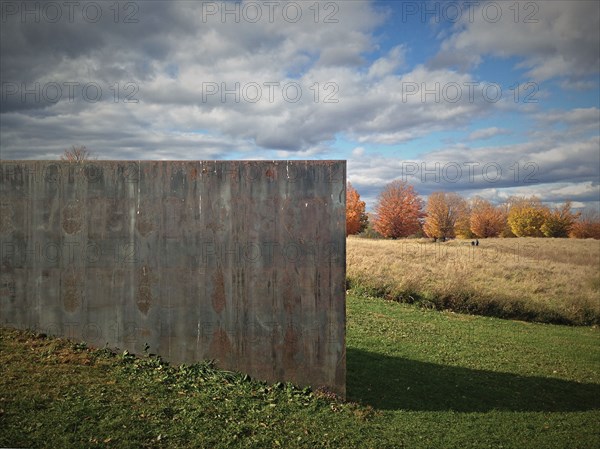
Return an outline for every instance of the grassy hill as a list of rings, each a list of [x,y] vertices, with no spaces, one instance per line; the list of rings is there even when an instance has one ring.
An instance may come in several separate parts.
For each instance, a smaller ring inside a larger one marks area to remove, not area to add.
[[[347,242],[347,273],[349,286],[359,292],[402,302],[417,303],[427,307],[466,313],[560,324],[587,325],[600,324],[600,240],[523,238],[513,239],[481,239],[479,246],[475,247],[465,240],[454,240],[442,243],[433,243],[427,239],[375,240],[350,237]]]
[[[158,359],[88,349],[82,344],[6,329],[0,331],[0,447],[91,448],[95,447],[236,448],[505,448],[600,448],[600,333],[596,327],[573,327],[539,324],[427,310],[409,305],[348,295],[348,402],[341,402],[325,392],[296,388],[288,384],[268,385],[239,374],[214,369],[209,363],[172,367]]]

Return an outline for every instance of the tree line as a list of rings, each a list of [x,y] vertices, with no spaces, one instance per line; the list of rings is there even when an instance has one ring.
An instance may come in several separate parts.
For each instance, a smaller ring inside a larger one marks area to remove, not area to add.
[[[600,239],[600,216],[593,212],[582,213],[573,211],[571,201],[553,208],[546,205],[537,197],[511,196],[504,203],[496,205],[479,196],[467,200],[457,193],[440,191],[431,194],[426,202],[418,195],[413,186],[404,181],[396,180],[386,185],[377,198],[373,214],[366,214],[366,203],[360,199],[360,194],[348,182],[346,193],[346,235],[362,234],[368,237],[398,238],[426,236],[435,240],[444,240],[457,237],[463,238],[514,237],[563,237]]]

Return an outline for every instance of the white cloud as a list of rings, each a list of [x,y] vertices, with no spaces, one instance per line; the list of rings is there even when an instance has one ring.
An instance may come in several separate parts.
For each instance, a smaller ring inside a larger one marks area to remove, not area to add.
[[[393,48],[387,56],[378,59],[370,66],[368,73],[368,78],[381,78],[385,76],[393,74],[393,72],[404,64],[406,49],[404,46],[400,45]]]
[[[140,4],[140,26],[150,23],[156,27],[147,37],[158,48],[149,47],[146,41],[131,38],[130,29],[115,29],[113,34],[103,35],[99,42],[82,39],[82,47],[70,57],[51,61],[30,57],[21,77],[38,74],[34,79],[43,84],[51,81],[100,80],[103,87],[105,101],[94,103],[82,101],[81,95],[72,102],[62,101],[55,105],[26,104],[35,110],[45,105],[53,124],[51,135],[75,137],[102,148],[123,148],[123,157],[130,157],[136,148],[148,158],[161,157],[151,136],[173,133],[172,148],[187,152],[187,144],[178,133],[203,134],[214,140],[228,139],[228,148],[244,143],[280,155],[311,155],[314,148],[333,142],[337,134],[344,133],[362,143],[394,144],[417,138],[433,131],[450,129],[467,124],[475,116],[483,115],[501,105],[484,101],[480,86],[476,90],[476,101],[471,101],[464,85],[473,82],[473,76],[446,69],[431,70],[421,64],[401,74],[394,73],[404,64],[405,45],[398,45],[370,64],[364,62],[364,53],[375,48],[374,28],[382,19],[369,2],[340,2],[336,23],[316,23],[307,8],[298,24],[280,19],[265,23],[223,22],[218,15],[202,22],[202,2],[175,2],[170,8],[153,1]],[[10,118],[16,123],[20,119],[29,126],[2,139],[3,147],[32,147],[32,130],[43,129],[50,121],[38,112],[30,113],[25,111]],[[119,85],[121,98],[128,93],[124,88],[131,80],[139,90],[135,93],[136,104],[110,102],[115,83]],[[193,157],[214,157],[214,146],[199,145]],[[52,140],[38,138],[38,151],[58,150]],[[20,97],[2,106],[14,112],[24,107]],[[70,28],[58,25],[54,30],[60,42]],[[9,25],[18,38],[31,30],[26,25],[23,29]],[[63,51],[45,41],[39,52]],[[465,90],[460,96],[447,88],[449,82]],[[6,67],[19,57],[2,47],[8,58]],[[105,141],[101,140],[102,131],[113,128],[115,133],[104,133]],[[157,20],[167,7],[164,22]],[[39,71],[38,64],[46,64],[46,71]],[[133,147],[126,141],[135,139],[137,143]]]
[[[573,79],[597,74],[600,69],[600,3],[591,1],[547,1],[509,4],[502,2],[479,2],[474,8],[473,19],[466,13],[461,22],[457,23],[451,36],[442,42],[441,49],[431,63],[435,67],[450,65],[466,68],[478,65],[489,55],[505,58],[515,56],[522,58],[519,67],[526,69],[526,76],[538,82],[557,77]],[[496,22],[496,11],[499,7],[502,15]]]
[[[542,122],[550,124],[562,123],[582,127],[595,126],[597,127],[600,122],[600,109],[595,107],[588,108],[577,108],[566,111],[557,111],[557,110],[539,113],[535,117]]]
[[[363,156],[365,153],[365,149],[362,147],[357,147],[352,150],[352,156],[357,157]]]
[[[480,129],[473,132],[468,135],[468,140],[482,140],[489,139],[497,135],[509,134],[510,132],[509,130],[503,129],[496,127],[490,127],[488,128]]]
[[[402,179],[414,185],[417,192],[425,196],[436,190],[455,191],[467,197],[481,195],[498,202],[512,195],[539,195],[544,202],[559,202],[569,200],[592,203],[600,198],[598,171],[600,164],[600,138],[596,137],[566,142],[557,142],[553,139],[507,146],[492,146],[477,148],[459,145],[425,153],[416,158],[403,158],[369,154],[353,156],[348,162],[348,175],[361,195],[373,200],[384,185],[395,179]]]
[[[348,178],[363,190],[366,198],[374,198],[384,184],[402,175],[403,164],[499,163],[505,172],[502,181],[491,185],[480,172],[472,181],[441,184],[421,182],[416,187],[425,193],[442,188],[468,193],[482,188],[499,195],[515,186],[514,163],[536,163],[540,179],[524,189],[553,183],[582,184],[598,178],[598,107],[571,107],[565,95],[563,109],[547,111],[545,103],[564,93],[558,87],[583,88],[593,85],[585,76],[598,74],[597,4],[537,2],[539,23],[527,24],[510,21],[509,4],[501,3],[505,15],[496,25],[478,19],[449,29],[438,26],[442,49],[433,64],[424,64],[414,48],[410,48],[400,35],[384,43],[389,28],[378,28],[386,17],[376,2],[337,2],[336,23],[315,22],[309,3],[300,3],[304,14],[296,24],[282,19],[278,12],[274,21],[223,21],[219,14],[202,22],[202,2],[140,2],[139,24],[114,23],[109,15],[102,24],[23,23],[19,20],[7,20],[0,29],[1,73],[2,82],[95,82],[102,86],[104,98],[97,102],[84,101],[80,92],[72,101],[64,98],[56,104],[17,95],[1,101],[0,144],[3,158],[56,157],[73,143],[85,144],[101,158],[155,159],[280,158],[329,158],[332,150],[344,154],[335,144],[337,136],[356,145],[345,153],[350,157]],[[489,57],[515,57],[530,76],[561,79],[536,93],[537,104],[515,103],[507,90],[500,102],[487,101],[482,93],[487,81],[475,71],[460,71],[448,65],[473,67]],[[472,130],[473,122],[499,112],[512,118],[532,118],[534,125],[525,136],[530,142],[511,146],[472,148],[468,142],[514,132],[502,119],[490,127],[472,131],[464,141],[404,162],[401,143],[431,136],[434,132]],[[396,147],[398,153],[389,157],[373,154],[372,144]],[[128,82],[134,82],[136,103],[126,103]],[[286,95],[294,95],[294,85],[302,89],[297,102]],[[256,103],[252,99],[256,85],[262,89]],[[113,101],[114,85],[119,85],[118,102]],[[482,2],[474,17],[481,17]],[[470,92],[471,83],[480,83]]]

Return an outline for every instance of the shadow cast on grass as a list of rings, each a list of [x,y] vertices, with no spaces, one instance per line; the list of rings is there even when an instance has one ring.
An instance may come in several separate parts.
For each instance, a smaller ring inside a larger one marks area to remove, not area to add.
[[[564,412],[600,409],[600,385],[581,383],[550,378],[521,376],[513,374],[448,366],[388,356],[352,348],[347,348],[347,387],[348,399],[368,404],[378,409],[424,411],[486,412],[492,410],[526,412]]]

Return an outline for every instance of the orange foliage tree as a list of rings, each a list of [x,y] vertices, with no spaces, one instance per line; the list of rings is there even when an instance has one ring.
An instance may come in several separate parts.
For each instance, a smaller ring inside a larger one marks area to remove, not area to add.
[[[494,206],[488,201],[480,197],[476,197],[472,200],[471,209],[470,224],[471,230],[477,237],[481,238],[496,237],[502,233],[506,225],[506,216],[502,209]]]
[[[346,236],[361,233],[367,226],[368,222],[368,218],[365,212],[365,202],[360,200],[360,195],[348,181],[346,192]]]
[[[456,237],[455,226],[460,219],[468,214],[468,209],[466,201],[459,195],[455,193],[439,192],[434,192],[429,196],[426,207],[426,218],[423,228],[428,237],[445,239]]]
[[[569,236],[573,238],[587,238],[600,239],[600,214],[596,211],[590,211],[588,210],[579,216],[570,228]]]
[[[378,199],[375,209],[374,230],[384,237],[393,239],[409,236],[419,232],[421,228],[420,220],[423,216],[423,202],[417,194],[412,186],[403,181],[397,180],[386,185],[378,197]]]

